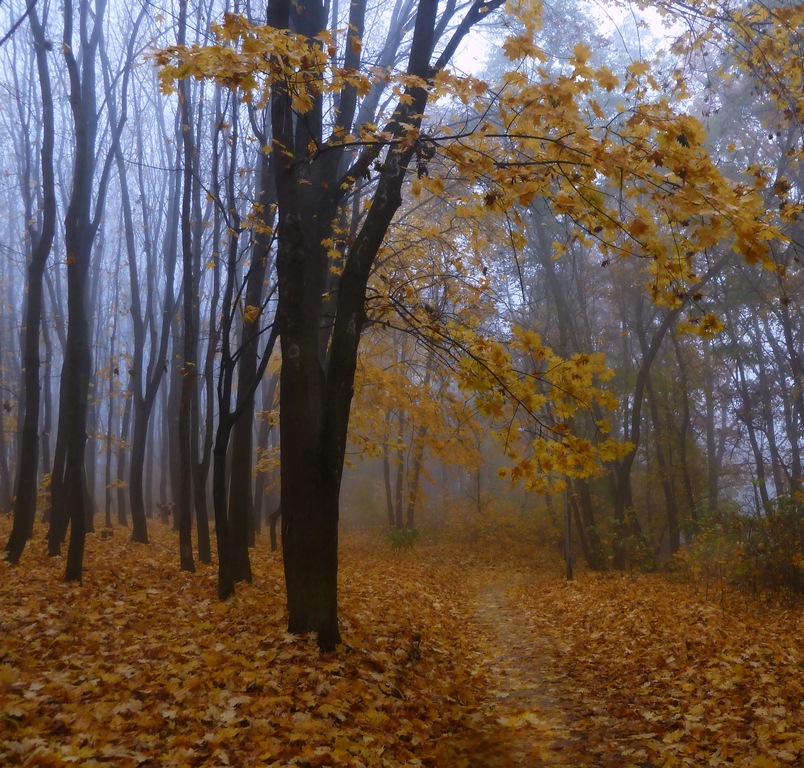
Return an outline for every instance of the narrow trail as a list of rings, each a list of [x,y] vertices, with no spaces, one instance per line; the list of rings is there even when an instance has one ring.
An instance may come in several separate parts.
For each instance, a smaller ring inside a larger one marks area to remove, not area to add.
[[[475,619],[477,626],[477,645],[484,660],[488,691],[489,707],[501,726],[501,742],[493,745],[494,758],[489,764],[522,768],[540,768],[566,765],[573,744],[567,739],[571,729],[566,721],[558,691],[559,687],[551,667],[551,651],[546,640],[529,631],[526,615],[508,594],[511,587],[527,581],[521,574],[503,572],[497,574],[497,578],[477,585],[476,594]],[[483,758],[478,756],[478,765],[483,765]]]

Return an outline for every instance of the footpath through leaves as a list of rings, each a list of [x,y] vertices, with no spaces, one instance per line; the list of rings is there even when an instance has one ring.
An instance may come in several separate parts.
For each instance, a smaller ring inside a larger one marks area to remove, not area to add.
[[[62,563],[45,558],[42,541],[32,543],[20,567],[0,566],[0,764],[41,766],[434,766],[453,767],[734,765],[783,766],[799,765],[804,748],[802,628],[798,610],[765,607],[734,594],[725,603],[659,577],[583,576],[569,585],[561,580],[560,564],[526,535],[524,526],[481,530],[461,526],[399,553],[390,550],[380,535],[343,536],[341,590],[344,645],[336,655],[319,655],[314,640],[286,635],[281,559],[261,542],[253,556],[255,579],[226,604],[215,601],[214,567],[193,575],[177,572],[174,534],[162,528],[149,548],[132,544],[121,528],[110,538],[90,536],[84,585],[61,583]]]

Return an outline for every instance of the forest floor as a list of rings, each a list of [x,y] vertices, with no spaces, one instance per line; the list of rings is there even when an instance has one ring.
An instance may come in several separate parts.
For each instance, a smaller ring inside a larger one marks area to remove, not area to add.
[[[41,529],[16,568],[0,562],[0,764],[34,766],[334,766],[468,768],[715,766],[795,766],[804,755],[804,628],[799,607],[773,605],[732,590],[717,592],[657,575],[582,574],[566,583],[557,555],[541,547],[521,522],[487,519],[482,523],[451,525],[403,551],[392,551],[380,532],[342,535],[340,605],[344,644],[336,654],[320,655],[313,640],[286,634],[281,559],[262,536],[252,558],[255,579],[224,604],[215,600],[215,566],[200,566],[196,574],[179,573],[176,535],[154,521],[150,546],[131,544],[127,530],[115,527],[113,537],[88,536],[83,585],[62,582],[63,559],[47,559]],[[0,517],[0,540],[6,541],[11,522]]]

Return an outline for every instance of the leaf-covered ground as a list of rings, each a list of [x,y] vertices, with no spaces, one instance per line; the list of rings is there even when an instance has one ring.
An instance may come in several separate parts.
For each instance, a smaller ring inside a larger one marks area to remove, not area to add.
[[[0,764],[42,766],[428,766],[459,767],[731,765],[794,766],[804,750],[802,629],[800,611],[765,608],[743,598],[726,605],[659,577],[581,577],[569,585],[561,580],[560,565],[517,527],[448,530],[408,551],[392,552],[379,534],[343,536],[340,587],[344,646],[337,654],[320,656],[312,639],[286,635],[281,562],[262,540],[253,556],[255,583],[239,587],[236,597],[223,605],[215,599],[215,568],[203,567],[195,574],[178,573],[175,535],[155,524],[152,546],[133,545],[121,528],[110,538],[89,536],[84,585],[62,583],[63,561],[45,558],[43,541],[34,541],[18,568],[0,562]],[[0,534],[5,540],[10,522],[2,518]]]

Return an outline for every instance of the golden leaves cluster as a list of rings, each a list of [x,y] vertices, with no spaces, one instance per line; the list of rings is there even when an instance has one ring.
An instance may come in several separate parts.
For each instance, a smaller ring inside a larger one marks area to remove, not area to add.
[[[612,427],[605,418],[599,418],[593,426],[590,436],[582,436],[578,419],[594,412],[603,413],[617,408],[617,400],[605,385],[613,376],[613,371],[608,368],[603,354],[576,354],[564,359],[548,346],[537,332],[515,326],[507,343],[476,332],[455,328],[451,335],[461,338],[462,356],[458,372],[460,386],[471,393],[480,412],[497,424],[497,435],[504,444],[510,465],[501,469],[498,474],[521,483],[529,490],[541,492],[562,490],[568,477],[586,478],[602,472],[603,465],[629,453],[634,446],[607,436]]]
[[[226,13],[222,21],[212,25],[215,43],[165,47],[152,56],[159,69],[159,79],[163,93],[173,93],[176,80],[188,78],[211,79],[239,93],[245,101],[252,101],[256,95],[261,105],[266,104],[271,87],[281,82],[291,95],[293,109],[301,113],[309,112],[319,94],[339,91],[348,86],[356,87],[359,93],[366,94],[374,77],[334,64],[333,58],[337,50],[335,33],[324,30],[311,41],[305,36],[265,25],[253,24],[240,14]]]

